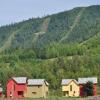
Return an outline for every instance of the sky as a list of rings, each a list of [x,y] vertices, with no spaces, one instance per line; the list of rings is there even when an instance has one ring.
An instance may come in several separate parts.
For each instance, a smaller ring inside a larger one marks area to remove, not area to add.
[[[73,8],[82,6],[82,7],[86,6],[95,5],[100,5],[100,0],[0,0],[0,26],[13,23],[18,22],[29,19],[30,18],[42,17],[48,15],[49,15],[60,12],[69,10]]]

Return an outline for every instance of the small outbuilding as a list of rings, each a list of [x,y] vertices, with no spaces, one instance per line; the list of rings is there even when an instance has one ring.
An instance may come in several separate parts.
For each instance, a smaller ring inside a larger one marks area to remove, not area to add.
[[[38,98],[42,97],[46,98],[48,95],[49,90],[49,86],[48,82],[44,79],[28,79],[27,86],[27,91],[25,95],[26,98]]]
[[[78,82],[80,87],[80,96],[83,97],[84,97],[86,93],[84,91],[84,84],[86,84],[88,82],[92,82],[93,84],[93,96],[96,96],[97,94],[97,77],[90,77],[86,78],[78,78]]]
[[[62,79],[62,84],[61,82],[62,88],[62,90],[63,96],[72,97],[78,97],[79,95],[79,86],[78,82],[74,79]]]
[[[7,82],[6,91],[7,93],[6,94],[8,98],[23,98],[27,88],[27,83],[26,85],[27,81],[27,77],[14,77]]]

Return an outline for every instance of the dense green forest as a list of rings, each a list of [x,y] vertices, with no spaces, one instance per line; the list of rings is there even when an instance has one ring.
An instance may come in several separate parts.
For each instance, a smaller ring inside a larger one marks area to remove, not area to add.
[[[100,5],[95,5],[97,6],[83,7],[75,8],[71,10],[56,14],[47,16],[42,18],[32,18],[28,20],[22,22],[4,26],[0,27],[0,80],[5,90],[6,86],[7,80],[14,76],[26,76],[30,78],[44,78],[49,82],[52,93],[56,95],[60,93],[60,89],[61,81],[62,78],[73,78],[77,79],[79,77],[86,77],[97,76],[98,78],[98,85],[100,85],[100,31]]]

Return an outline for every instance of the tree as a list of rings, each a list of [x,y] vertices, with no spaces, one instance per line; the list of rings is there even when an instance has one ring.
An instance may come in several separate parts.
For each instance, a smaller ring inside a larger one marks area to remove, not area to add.
[[[83,87],[85,95],[88,96],[93,96],[93,83],[89,81],[85,84],[84,83],[84,87]]]

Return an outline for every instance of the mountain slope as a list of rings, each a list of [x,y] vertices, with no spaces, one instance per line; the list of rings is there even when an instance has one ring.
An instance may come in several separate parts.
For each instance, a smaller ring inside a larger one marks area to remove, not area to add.
[[[100,88],[100,69],[100,57],[100,5],[96,6],[84,7],[75,8],[71,10],[56,14],[47,16],[43,18],[39,18],[31,19],[18,23],[13,24],[11,25],[0,27],[0,80],[5,90],[6,86],[7,80],[14,76],[26,76],[30,78],[45,78],[50,84],[50,89],[52,93],[55,93],[55,95],[60,95],[59,90],[60,92],[59,88],[61,85],[61,79],[64,78],[72,78],[85,77],[89,77],[94,76],[98,77],[98,85]]]
[[[82,15],[85,9],[84,7],[78,14],[74,22],[73,21],[73,25],[69,28],[71,29],[67,32],[67,35],[63,37],[60,41],[61,42],[65,40],[70,33],[71,35],[71,33],[75,27],[79,22]]]
[[[95,35],[96,35],[97,32],[100,32],[100,6],[98,5],[99,6],[95,6],[75,8],[69,11],[64,12],[48,16],[47,16],[43,18],[29,19],[29,20],[14,24],[15,25],[4,26],[0,28],[0,48],[3,50],[0,50],[1,51],[10,48],[24,48],[24,49],[36,47],[34,48],[41,48],[54,42],[67,43],[75,43],[75,42],[79,43],[84,41]],[[8,41],[9,40],[10,42],[8,47],[6,44]],[[15,34],[13,39],[13,34]],[[10,40],[9,39],[10,37]]]

